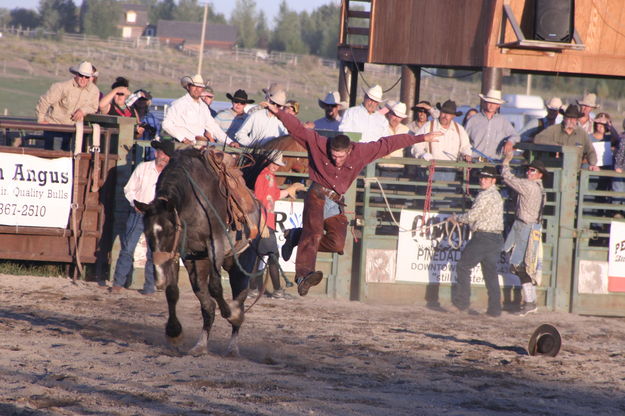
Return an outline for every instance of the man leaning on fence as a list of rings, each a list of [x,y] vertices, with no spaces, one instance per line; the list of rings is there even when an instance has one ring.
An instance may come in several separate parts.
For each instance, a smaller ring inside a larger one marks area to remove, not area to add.
[[[95,113],[98,109],[100,92],[97,86],[91,82],[94,71],[92,64],[85,61],[79,65],[70,67],[69,71],[73,74],[73,79],[53,84],[45,94],[41,96],[36,107],[37,122],[43,124],[52,124],[73,125],[78,122],[82,122],[86,115]],[[65,133],[45,132],[45,148],[51,151],[54,147],[54,137],[62,137],[61,150],[69,150],[69,145],[71,133]]]
[[[523,316],[537,311],[537,300],[535,286],[541,272],[540,264],[542,260],[541,246],[542,230],[541,218],[546,199],[546,195],[543,187],[542,178],[548,174],[543,162],[535,160],[526,168],[526,178],[518,178],[511,172],[510,164],[513,154],[511,150],[504,157],[502,175],[504,183],[514,190],[517,194],[517,201],[515,211],[515,220],[504,244],[504,252],[510,252],[509,264],[511,272],[520,278],[524,302],[519,309],[510,311]]]

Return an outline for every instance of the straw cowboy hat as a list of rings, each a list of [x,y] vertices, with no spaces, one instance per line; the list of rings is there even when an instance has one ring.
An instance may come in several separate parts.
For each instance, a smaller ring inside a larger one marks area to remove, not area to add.
[[[601,107],[596,103],[597,98],[596,94],[592,93],[588,93],[583,96],[583,97],[581,101],[577,100],[577,104],[581,106],[582,105],[587,106],[593,108],[597,108]]]
[[[366,96],[373,101],[380,102],[384,101],[383,98],[383,91],[381,86],[379,85],[375,85],[366,91],[365,92]]]
[[[502,94],[501,90],[491,89],[485,95],[480,93],[481,94],[478,94],[481,99],[487,102],[497,104],[504,104],[506,101],[502,99]]]
[[[325,105],[330,105],[332,106],[337,105],[342,109],[346,107],[347,106],[345,102],[340,101],[340,95],[338,91],[331,91],[333,92],[328,92],[328,94],[322,99],[318,99],[318,103],[321,108],[324,108]]]
[[[237,103],[248,104],[254,103],[254,99],[248,99],[248,96],[245,90],[240,89],[236,91],[235,92],[233,96],[229,93],[226,94],[226,97],[233,102]]]
[[[562,109],[563,105],[563,104],[562,100],[558,97],[553,97],[546,103],[546,108],[550,110],[554,110],[558,111]]]
[[[267,88],[263,88],[262,91],[266,96],[268,96],[275,93],[279,91],[286,91],[286,89],[281,84],[277,83],[271,83],[269,87]]]
[[[196,74],[192,76],[185,76],[181,78],[180,83],[181,81],[181,86],[185,89],[187,89],[189,85],[192,85],[204,88],[207,86],[202,77],[200,74]]]
[[[283,159],[283,156],[282,152],[277,152],[273,157],[272,163],[282,167],[286,166],[286,165]]]
[[[402,119],[406,118],[408,117],[406,113],[406,106],[407,105],[402,102],[399,102],[395,103],[390,104],[392,105],[387,105],[387,108],[396,116]]]
[[[530,338],[528,346],[528,353],[533,356],[538,355],[545,355],[554,357],[558,354],[561,347],[561,337],[558,331],[554,326],[547,324],[543,324],[537,328]]]
[[[83,61],[77,66],[73,66],[69,68],[69,72],[74,74],[78,74],[83,76],[86,77],[92,77],[95,71],[91,63],[87,61]]]
[[[579,105],[571,104],[565,109],[567,110],[560,110],[560,112],[564,117],[573,118],[581,118],[583,115],[578,106]]]
[[[460,111],[457,111],[457,106],[455,102],[456,101],[448,100],[441,105],[440,103],[436,103],[436,107],[440,112],[453,115],[457,117],[458,116],[460,116],[464,113]]]
[[[284,90],[277,90],[276,92],[267,94],[266,99],[280,106],[285,106],[287,103],[287,99],[286,94]]]

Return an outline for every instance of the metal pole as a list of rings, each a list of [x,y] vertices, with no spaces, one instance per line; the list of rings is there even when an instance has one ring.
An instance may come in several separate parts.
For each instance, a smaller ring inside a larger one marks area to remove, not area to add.
[[[207,19],[208,3],[205,3],[204,6],[203,22],[202,24],[201,39],[198,58],[198,63],[197,74],[201,74],[202,68],[203,55],[205,36],[206,27]]]

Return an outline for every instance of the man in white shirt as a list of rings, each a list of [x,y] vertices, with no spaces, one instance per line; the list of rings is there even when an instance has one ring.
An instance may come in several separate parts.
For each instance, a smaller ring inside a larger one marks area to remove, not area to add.
[[[592,111],[597,109],[600,107],[597,103],[597,95],[593,93],[588,93],[583,96],[581,101],[577,99],[577,103],[583,116],[579,118],[578,122],[580,127],[582,127],[586,133],[591,134],[594,132],[594,120],[591,114]]]
[[[339,112],[345,108],[345,103],[340,101],[340,95],[338,91],[334,91],[328,93],[323,99],[319,99],[318,102],[319,106],[325,111],[325,116],[314,121],[314,126],[315,130],[338,131],[342,119]]]
[[[358,106],[352,107],[345,111],[339,127],[339,131],[344,132],[356,132],[361,133],[360,143],[376,141],[387,134],[388,128],[388,122],[384,116],[378,112],[378,106],[383,100],[383,93],[382,89],[378,84],[366,91],[362,104]]]
[[[251,113],[236,134],[235,138],[239,144],[247,146],[260,145],[274,138],[289,134],[282,123],[275,115],[265,108],[262,108]],[[265,100],[278,106],[282,110],[287,103],[286,93],[281,85],[277,84],[272,84],[269,89],[263,89],[266,95]]]
[[[134,201],[149,203],[154,199],[156,185],[159,175],[167,165],[174,152],[174,141],[154,141],[150,143],[156,151],[155,160],[140,163],[135,169],[124,188],[124,193],[132,208],[127,221],[125,231],[121,239],[121,249],[116,265],[111,293],[119,293],[126,285],[133,269],[133,257],[136,246],[144,230],[143,215],[134,205]],[[140,293],[147,295],[155,292],[154,268],[151,250],[148,245],[145,268],[145,280],[143,289]]]
[[[206,85],[201,75],[197,74],[192,77],[186,77],[188,82],[184,83],[187,94],[173,102],[171,106],[167,111],[161,127],[170,135],[180,142],[187,144],[195,145],[197,141],[204,142],[216,142],[225,143],[237,147],[221,128],[211,115],[209,107],[201,100],[201,95],[205,91]]]

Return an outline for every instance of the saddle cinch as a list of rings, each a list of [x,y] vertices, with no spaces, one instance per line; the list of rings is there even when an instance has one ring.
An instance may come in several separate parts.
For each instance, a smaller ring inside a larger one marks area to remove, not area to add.
[[[258,235],[260,227],[262,234],[265,230],[265,217],[263,214],[258,220],[254,220],[253,214],[258,212],[258,204],[253,194],[246,185],[243,173],[240,168],[236,166],[236,159],[231,155],[213,148],[208,148],[203,151],[204,156],[210,165],[217,174],[219,179],[219,189],[227,201],[228,219],[233,228],[244,235],[246,227],[249,231],[249,235],[247,239],[243,238],[237,240],[235,249],[238,253],[247,246],[248,241],[255,239]]]

